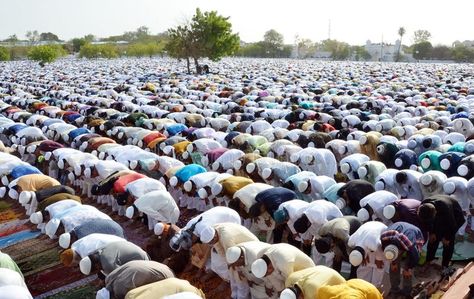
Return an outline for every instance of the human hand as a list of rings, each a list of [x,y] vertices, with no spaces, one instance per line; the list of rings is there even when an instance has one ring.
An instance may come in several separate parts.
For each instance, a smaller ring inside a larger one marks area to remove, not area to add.
[[[375,260],[375,263],[378,269],[382,269],[384,266],[384,262],[381,260]]]
[[[268,297],[272,297],[273,295],[273,290],[270,288],[265,287],[265,290]]]
[[[412,269],[403,269],[402,274],[405,279],[407,279],[411,278],[413,274]]]
[[[399,263],[394,263],[392,262],[390,266],[391,270],[391,272],[395,272],[399,271],[398,264]]]

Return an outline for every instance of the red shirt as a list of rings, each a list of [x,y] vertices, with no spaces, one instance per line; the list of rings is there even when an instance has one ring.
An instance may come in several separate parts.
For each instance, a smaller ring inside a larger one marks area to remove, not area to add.
[[[120,178],[115,181],[113,188],[113,192],[117,194],[125,193],[125,188],[127,184],[136,180],[147,177],[145,175],[138,173],[131,173],[133,174],[128,174],[120,177]]]

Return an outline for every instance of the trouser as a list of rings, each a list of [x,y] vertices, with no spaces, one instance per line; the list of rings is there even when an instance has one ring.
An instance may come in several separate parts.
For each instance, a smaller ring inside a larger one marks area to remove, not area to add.
[[[364,265],[359,266],[357,270],[357,278],[365,280],[373,284],[375,287],[380,288],[381,286],[384,274],[384,268],[380,269],[374,264],[370,264],[363,266]]]
[[[344,261],[348,262],[348,260],[345,260],[343,255],[338,253],[336,250],[332,263],[332,268],[336,271],[340,273],[342,268],[342,262]],[[349,279],[357,278],[357,268],[359,268],[352,265],[351,266],[351,267]]]
[[[389,275],[391,286],[391,292],[399,292],[401,291],[403,295],[408,296],[411,294],[412,288],[412,277],[407,278],[401,275],[401,270],[402,268],[407,262],[399,258],[394,261],[393,261],[391,266],[390,268]],[[400,283],[402,283],[402,289],[400,289]]]
[[[453,237],[450,241],[449,239],[449,243],[450,244],[446,245],[443,244],[442,263],[443,268],[444,267],[448,267],[454,252],[454,248],[455,242]],[[436,252],[439,246],[440,241],[438,238],[433,242],[428,242],[427,249],[427,256],[426,261],[429,262],[435,259]]]
[[[237,270],[231,269],[229,269],[231,293],[231,298],[236,299],[246,299],[250,298],[250,289],[246,279],[242,279],[239,275]]]
[[[227,281],[231,280],[229,278],[229,272],[227,264],[225,257],[219,254],[213,249],[211,251],[211,258],[210,256],[211,263],[210,267],[212,271],[222,278],[223,280]]]
[[[275,228],[273,231],[273,242],[274,244],[281,243],[282,241],[283,234],[285,227],[286,226],[280,225],[276,227]]]

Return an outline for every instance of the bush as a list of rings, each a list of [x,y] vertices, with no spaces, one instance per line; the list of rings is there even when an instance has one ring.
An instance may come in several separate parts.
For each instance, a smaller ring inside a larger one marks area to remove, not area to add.
[[[86,58],[90,59],[95,58],[115,58],[119,56],[117,48],[114,45],[110,44],[96,45],[86,44],[81,47],[79,54],[80,58]]]
[[[11,60],[18,60],[27,58],[31,47],[25,46],[14,46],[9,48],[10,52]]]
[[[28,53],[28,58],[32,60],[38,61],[42,64],[46,63],[50,63],[54,61],[58,58],[67,54],[65,50],[59,45],[43,45],[41,46],[36,46],[31,48]]]
[[[130,45],[126,51],[125,55],[130,56],[141,57],[148,56],[150,57],[161,54],[163,49],[163,46],[159,44],[155,43],[136,43],[138,44],[134,44]]]
[[[7,61],[11,59],[10,53],[8,49],[5,47],[0,47],[0,61]]]

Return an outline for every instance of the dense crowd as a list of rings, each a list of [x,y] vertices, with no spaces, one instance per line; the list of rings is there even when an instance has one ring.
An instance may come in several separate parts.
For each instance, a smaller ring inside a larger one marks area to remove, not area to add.
[[[64,248],[59,258],[64,265],[78,268],[85,275],[97,274],[103,285],[95,298],[206,298],[203,291],[177,276],[193,266],[203,270],[199,274],[218,275],[224,281],[217,291],[230,284],[231,298],[351,298],[414,297],[414,269],[418,267],[446,276],[452,272],[451,262],[456,242],[473,241],[474,175],[474,119],[471,113],[474,84],[472,66],[452,65],[368,64],[281,60],[227,60],[210,66],[211,74],[197,76],[185,74],[181,66],[170,60],[125,59],[108,61],[63,60],[41,68],[27,61],[0,64],[0,194],[3,200],[19,203],[32,224]],[[20,271],[10,256],[0,253],[0,298],[31,298]],[[129,218],[150,237],[145,249],[127,240],[121,225],[112,219],[113,213]],[[441,267],[436,263],[438,247],[442,246]],[[109,205],[108,214],[96,207]]]

